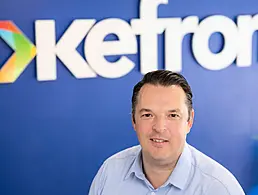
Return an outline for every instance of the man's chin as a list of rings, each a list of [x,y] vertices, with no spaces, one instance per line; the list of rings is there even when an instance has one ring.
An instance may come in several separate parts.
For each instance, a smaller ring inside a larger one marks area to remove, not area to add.
[[[156,161],[166,161],[170,158],[169,157],[166,153],[158,152],[160,153],[155,152],[153,153],[151,153],[151,159],[155,160]]]

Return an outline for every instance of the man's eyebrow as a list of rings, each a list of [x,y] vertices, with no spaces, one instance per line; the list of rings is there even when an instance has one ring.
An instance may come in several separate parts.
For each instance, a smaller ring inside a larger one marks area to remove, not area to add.
[[[141,113],[142,112],[152,112],[152,110],[151,109],[143,108],[142,109],[141,108],[139,112]]]
[[[171,109],[173,110],[168,110],[168,112],[181,112],[181,110],[179,109]]]
[[[142,112],[152,112],[152,110],[147,108],[143,108],[142,109],[141,108],[139,112],[141,113]],[[181,113],[181,110],[179,109],[170,109],[172,110],[168,110],[168,112],[174,112]]]

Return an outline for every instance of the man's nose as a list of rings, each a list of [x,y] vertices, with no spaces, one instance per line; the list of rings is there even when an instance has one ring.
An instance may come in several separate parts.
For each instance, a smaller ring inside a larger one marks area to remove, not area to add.
[[[166,128],[167,124],[166,125],[167,121],[166,121],[165,117],[156,117],[155,121],[154,119],[153,130],[157,131],[155,132],[160,132],[160,133],[166,130],[167,126]]]

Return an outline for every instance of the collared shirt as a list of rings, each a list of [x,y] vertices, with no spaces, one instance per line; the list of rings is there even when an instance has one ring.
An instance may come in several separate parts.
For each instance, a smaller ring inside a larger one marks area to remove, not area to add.
[[[105,161],[99,170],[92,183],[90,190],[89,195],[244,195],[245,193],[236,179],[227,169],[193,147],[186,143],[183,151],[173,171],[167,181],[163,185],[156,189],[151,184],[146,177],[143,171],[142,164],[141,146],[135,146],[122,151],[112,156]]]

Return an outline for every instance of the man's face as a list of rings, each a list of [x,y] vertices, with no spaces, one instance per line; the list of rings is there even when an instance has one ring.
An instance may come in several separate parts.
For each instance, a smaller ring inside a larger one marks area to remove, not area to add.
[[[186,96],[183,90],[180,86],[171,86],[167,87],[156,85],[145,84],[141,89],[139,93],[135,110],[135,122],[133,122],[134,129],[135,129],[140,143],[142,147],[143,155],[149,159],[161,161],[165,163],[169,163],[177,159],[182,151],[186,139],[186,135],[189,133],[193,120],[194,113],[192,110],[190,119],[188,122],[188,109],[186,103]]]

